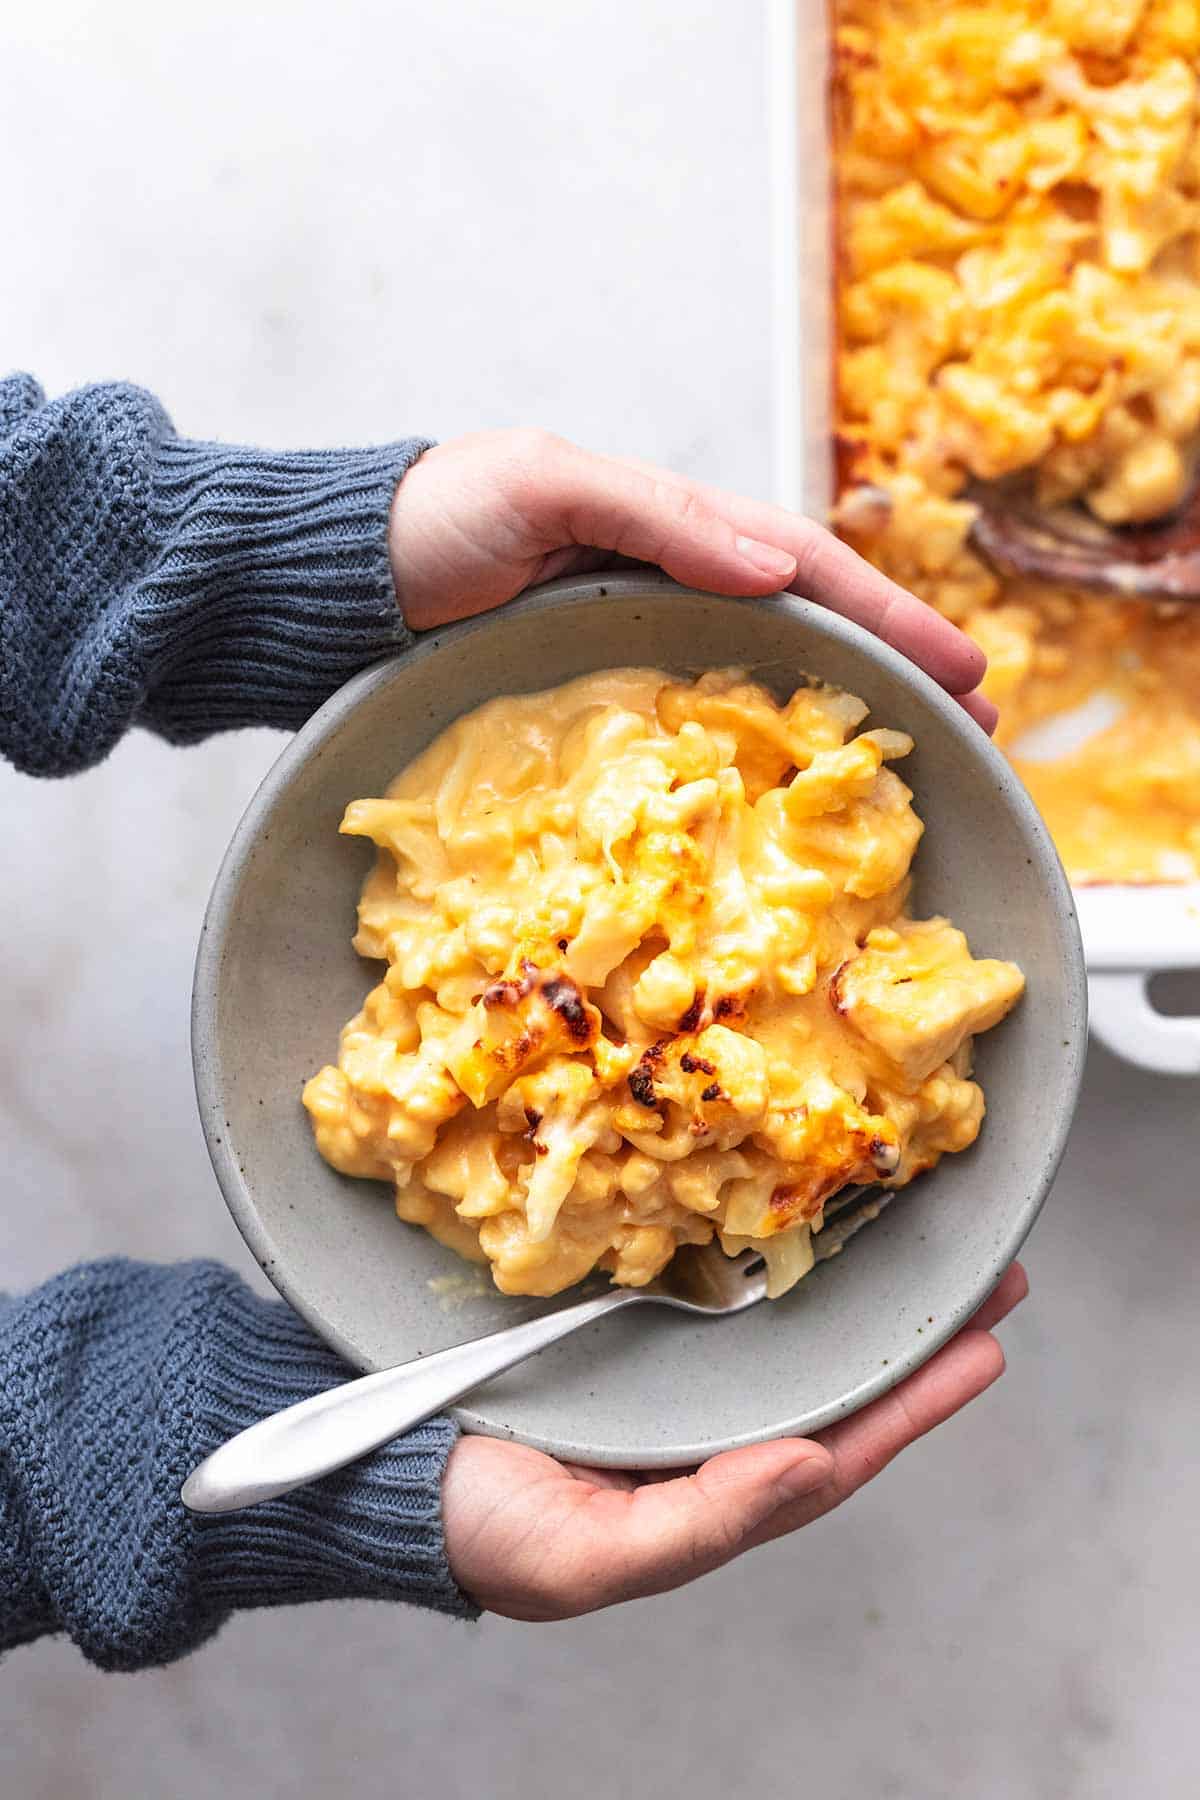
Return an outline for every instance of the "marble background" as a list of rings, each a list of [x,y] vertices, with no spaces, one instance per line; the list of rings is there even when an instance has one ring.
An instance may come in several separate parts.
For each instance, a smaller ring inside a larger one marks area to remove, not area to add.
[[[241,1617],[189,1663],[134,1678],[101,1677],[60,1642],[20,1651],[0,1668],[0,1786],[15,1800],[318,1796],[350,1784],[361,1800],[403,1793],[509,1800],[567,1783],[590,1800],[658,1793],[816,1792],[877,1800],[1186,1800],[1200,1785],[1195,1709],[1200,1457],[1196,1445],[1197,1084],[1140,1076],[1097,1052],[1067,1164],[1028,1253],[1034,1297],[1004,1332],[1011,1368],[1000,1385],[836,1517],[681,1594],[562,1626],[459,1625],[376,1605],[331,1605]],[[56,0],[0,22],[0,161],[6,170],[0,356],[56,389],[87,379],[129,376],[157,389],[184,432],[298,446],[531,421],[766,493],[770,386],[763,31],[759,7],[676,0],[413,4],[213,1],[187,15],[140,0]],[[211,1252],[254,1274],[217,1195],[196,1123],[186,1040],[190,962],[206,892],[233,822],[281,740],[251,732],[182,754],[140,735],[86,778],[41,786],[0,768],[7,859],[0,888],[0,1125],[7,1169],[0,1268],[5,1286],[34,1281],[72,1260],[117,1250],[156,1258]]]

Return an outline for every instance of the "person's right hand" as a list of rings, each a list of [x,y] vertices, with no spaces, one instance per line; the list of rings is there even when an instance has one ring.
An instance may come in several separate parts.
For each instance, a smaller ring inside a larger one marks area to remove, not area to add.
[[[849,1498],[912,1442],[949,1418],[999,1378],[1005,1357],[991,1330],[1024,1298],[1029,1288],[1022,1266],[1013,1264],[974,1318],[924,1366],[880,1399],[811,1439],[781,1439],[717,1455],[691,1474],[654,1476],[568,1466],[523,1445],[479,1436],[462,1437],[451,1452],[442,1484],[446,1551],[457,1582],[483,1608],[524,1622],[562,1619],[675,1588],[714,1570],[746,1551],[811,1523]]]
[[[544,430],[509,430],[475,433],[428,449],[396,488],[388,543],[397,598],[408,625],[419,631],[491,609],[556,576],[597,571],[632,561],[654,564],[682,584],[731,596],[759,596],[785,587],[857,622],[897,648],[947,689],[988,732],[997,721],[994,704],[977,691],[987,662],[980,648],[932,608],[888,579],[819,524],[785,509],[725,491],[636,460],[598,456]]]

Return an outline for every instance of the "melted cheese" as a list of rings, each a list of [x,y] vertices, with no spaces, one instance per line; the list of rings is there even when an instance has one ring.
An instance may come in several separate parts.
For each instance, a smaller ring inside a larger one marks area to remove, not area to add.
[[[684,1243],[759,1244],[778,1293],[808,1270],[825,1203],[850,1182],[902,1184],[978,1134],[984,1098],[969,1074],[971,1033],[992,1026],[1018,998],[1023,980],[1013,964],[973,960],[963,937],[946,920],[911,921],[905,911],[910,865],[922,828],[905,785],[886,764],[910,751],[910,739],[888,729],[856,733],[867,709],[839,690],[801,688],[785,707],[733,670],[681,685],[654,671],[619,669],[533,696],[495,700],[454,724],[379,797],[351,803],[341,830],[373,840],[381,855],[362,892],[355,948],[388,967],[342,1035],[338,1061],[315,1074],[303,1094],[321,1153],[343,1173],[395,1182],[398,1214],[490,1269],[505,1293],[552,1294],[601,1266],[620,1284],[644,1285]]]
[[[1088,599],[1037,583],[999,580],[967,545],[974,510],[961,496],[967,481],[1033,471],[1042,502],[1079,501],[1109,525],[1156,517],[1180,502],[1192,483],[1200,424],[1200,4],[1192,0],[901,0],[834,0],[837,52],[835,108],[839,231],[839,528],[863,553],[973,634],[991,657],[987,689],[1002,708],[999,741],[1015,753],[1022,732],[1104,691],[1124,708],[1124,720],[1048,767],[1013,757],[1047,819],[1073,880],[1186,880],[1200,876],[1200,607]]]

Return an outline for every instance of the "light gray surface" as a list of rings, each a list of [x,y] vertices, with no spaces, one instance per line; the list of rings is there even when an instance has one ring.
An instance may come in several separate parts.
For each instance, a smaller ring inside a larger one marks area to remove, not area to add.
[[[450,1313],[430,1282],[461,1265],[425,1233],[402,1232],[376,1184],[342,1178],[318,1157],[297,1097],[304,1081],[332,1055],[339,1030],[379,975],[345,947],[366,862],[336,831],[348,802],[381,791],[451,721],[489,699],[620,665],[632,643],[646,666],[683,674],[734,663],[789,695],[806,673],[861,696],[874,724],[909,732],[917,746],[902,766],[927,829],[915,860],[917,916],[948,915],[966,932],[976,954],[1019,960],[1029,985],[1012,1017],[978,1041],[976,1063],[991,1118],[970,1152],[946,1158],[848,1252],[813,1273],[787,1298],[714,1326],[624,1313],[499,1378],[455,1410],[476,1429],[515,1437],[576,1461],[668,1468],[779,1432],[808,1433],[865,1403],[926,1360],[980,1304],[1023,1241],[1057,1167],[1081,1075],[1085,1010],[1082,956],[1070,893],[1044,826],[1011,768],[951,699],[888,646],[825,610],[793,597],[732,601],[680,589],[660,576],[627,574],[559,582],[498,612],[424,639],[409,655],[359,675],[310,720],[274,766],[240,824],[215,890],[197,966],[194,1036],[201,1107],[219,1181],[257,1260],[324,1338],[362,1368],[379,1370],[546,1309],[493,1295]]]
[[[682,1594],[560,1627],[462,1626],[383,1607],[344,1605],[244,1616],[191,1662],[135,1678],[100,1676],[60,1642],[21,1651],[0,1669],[0,1786],[7,1800],[209,1800],[213,1797],[510,1800],[571,1787],[591,1800],[809,1791],[848,1800],[1192,1800],[1200,1784],[1195,1715],[1200,1457],[1196,1445],[1197,1084],[1140,1077],[1098,1054],[1059,1183],[1027,1252],[1035,1293],[1004,1332],[1012,1367],[993,1391],[833,1519]],[[767,392],[761,42],[756,9],[683,0],[619,0],[552,9],[536,0],[448,7],[216,1],[187,15],[140,0],[69,1],[5,11],[0,146],[8,170],[0,355],[57,385],[117,372],[158,384],[187,430],[295,443],[528,418],[766,492]],[[256,1276],[218,1196],[193,1112],[186,1002],[195,934],[220,851],[279,739],[250,734],[183,755],[134,739],[94,776],[43,787],[0,770],[7,853],[0,883],[0,1134],[8,1157],[0,1268],[14,1286],[111,1249],[152,1256],[216,1253]],[[556,259],[581,273],[565,305],[549,280],[531,306],[525,275]]]

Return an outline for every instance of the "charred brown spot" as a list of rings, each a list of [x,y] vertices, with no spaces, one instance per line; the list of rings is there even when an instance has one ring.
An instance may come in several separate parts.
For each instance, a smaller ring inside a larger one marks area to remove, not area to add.
[[[542,1118],[542,1114],[534,1108],[526,1107],[525,1112],[525,1117],[528,1129],[526,1135],[532,1137],[540,1125]]]
[[[569,941],[567,938],[560,938],[557,942],[557,947],[560,952],[564,952],[567,950]]]
[[[739,996],[726,995],[718,998],[713,1007],[714,1019],[719,1020],[734,1016],[741,1016],[745,1010],[745,1003]]]
[[[704,1003],[704,991],[699,990],[689,1007],[679,1020],[677,1028],[679,1032],[691,1032],[696,1030],[702,1014]]]
[[[662,1041],[657,1041],[647,1048],[643,1055],[643,1061],[656,1064],[662,1060],[664,1053],[664,1045]]]
[[[688,1073],[700,1072],[711,1075],[715,1074],[715,1065],[707,1059],[695,1056],[689,1052],[684,1052],[680,1059],[680,1067],[683,1072]]]
[[[485,989],[480,997],[485,1008],[491,1010],[502,1006],[511,1007],[516,1005],[520,997],[518,983],[508,980],[501,980],[491,984]]]
[[[714,1081],[703,1090],[701,1096],[702,1101],[707,1102],[712,1102],[723,1098],[722,1090],[719,1083]]]
[[[886,1175],[895,1174],[900,1162],[900,1150],[898,1146],[876,1136],[871,1139],[868,1146],[868,1152],[872,1165],[878,1173]]]
[[[496,980],[485,989],[480,997],[484,1006],[490,1009],[502,1006],[515,1007],[531,990],[539,973],[538,968],[526,957],[521,963],[521,975],[519,979],[509,978]]]
[[[541,1034],[522,1033],[516,1037],[490,1049],[490,1054],[495,1062],[501,1069],[514,1071],[518,1070],[540,1044]]]
[[[533,1145],[535,1156],[545,1156],[548,1152],[548,1146],[544,1143],[534,1139]]]
[[[825,1202],[847,1184],[848,1172],[845,1167],[840,1167],[806,1184],[784,1184],[774,1189],[769,1204],[772,1211],[789,1213],[800,1219],[810,1219],[823,1209]]]
[[[634,1100],[643,1107],[653,1110],[657,1104],[654,1086],[653,1070],[644,1058],[629,1075],[628,1084]]]
[[[546,1002],[562,1019],[570,1036],[578,1042],[587,1043],[592,1037],[592,1027],[579,989],[574,982],[567,977],[558,977],[546,983],[543,989],[543,996]]]

